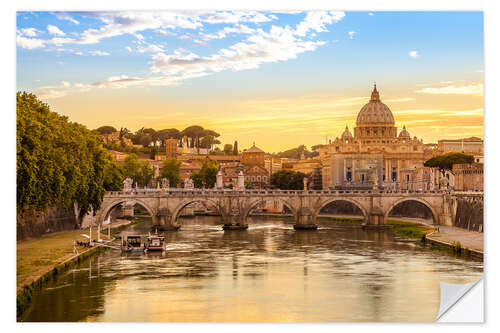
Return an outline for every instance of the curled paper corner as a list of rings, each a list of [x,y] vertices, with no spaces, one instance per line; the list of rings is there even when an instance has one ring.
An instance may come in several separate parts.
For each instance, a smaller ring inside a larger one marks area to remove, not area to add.
[[[437,322],[484,322],[483,309],[484,296],[483,285],[483,278],[482,278],[472,283],[464,284],[458,284],[440,283],[440,307],[439,312],[436,318]],[[471,298],[468,299],[468,294],[472,294],[471,289],[475,291]]]

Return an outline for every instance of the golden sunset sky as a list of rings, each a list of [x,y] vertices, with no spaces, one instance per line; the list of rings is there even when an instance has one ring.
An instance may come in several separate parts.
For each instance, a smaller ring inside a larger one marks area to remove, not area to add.
[[[352,130],[358,112],[368,100],[375,81],[382,100],[393,112],[397,128],[405,125],[410,134],[430,143],[444,138],[483,137],[483,15],[479,12],[225,12],[172,12],[78,13],[18,12],[17,43],[17,88],[35,93],[56,111],[92,129],[105,125],[124,127],[134,131],[142,127],[182,129],[193,124],[218,131],[223,144],[238,141],[241,150],[254,143],[267,152],[278,152],[304,144],[309,147],[340,136],[346,125]]]

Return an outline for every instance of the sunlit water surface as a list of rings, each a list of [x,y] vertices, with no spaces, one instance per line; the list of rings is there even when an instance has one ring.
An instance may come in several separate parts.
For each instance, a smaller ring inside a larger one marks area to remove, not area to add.
[[[482,276],[483,262],[460,259],[443,252],[433,251],[418,244],[396,238],[388,231],[362,230],[359,226],[321,222],[318,231],[293,231],[292,221],[286,219],[253,217],[246,231],[222,231],[217,217],[197,217],[183,220],[180,231],[166,233],[167,251],[163,254],[123,254],[115,250],[109,250],[84,262],[61,276],[35,296],[32,306],[23,315],[22,321],[292,321],[434,321],[439,308],[439,282],[466,283],[475,281]],[[150,220],[129,228],[145,234],[151,227]]]

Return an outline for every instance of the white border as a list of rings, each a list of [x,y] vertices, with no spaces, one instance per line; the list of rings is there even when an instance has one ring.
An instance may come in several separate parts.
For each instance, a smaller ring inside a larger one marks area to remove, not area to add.
[[[1,313],[4,329],[33,331],[48,330],[58,332],[80,332],[92,330],[142,330],[137,324],[60,324],[28,325],[15,323],[15,166],[15,97],[16,85],[15,10],[108,10],[127,9],[131,10],[150,9],[308,9],[365,10],[375,11],[388,10],[413,11],[417,10],[452,11],[484,10],[485,24],[485,159],[485,187],[487,192],[485,200],[485,243],[486,247],[485,264],[485,282],[487,293],[485,309],[486,325],[434,324],[225,324],[150,324],[143,328],[176,331],[180,330],[244,332],[252,332],[256,330],[281,328],[290,331],[301,331],[308,329],[323,331],[354,329],[355,330],[420,332],[424,330],[447,330],[472,332],[482,328],[488,329],[499,326],[498,308],[493,304],[496,300],[494,295],[499,295],[499,265],[497,264],[499,228],[500,222],[497,211],[498,203],[496,189],[500,188],[500,177],[496,172],[500,163],[500,154],[496,148],[500,145],[500,105],[498,100],[500,83],[500,54],[499,50],[500,14],[498,1],[432,0],[409,1],[387,0],[351,0],[323,1],[314,0],[302,1],[292,0],[271,3],[267,0],[254,0],[250,2],[237,2],[233,0],[190,1],[186,0],[177,2],[124,0],[118,1],[87,0],[79,3],[62,0],[50,1],[26,0],[22,1],[3,1],[1,14],[2,40],[1,64],[2,68],[1,93],[2,109],[1,134],[3,153],[6,159],[1,165],[1,195],[3,232],[10,241],[2,244],[2,253],[3,265],[8,271],[1,276],[1,286],[3,290]],[[490,265],[489,258],[495,258]]]

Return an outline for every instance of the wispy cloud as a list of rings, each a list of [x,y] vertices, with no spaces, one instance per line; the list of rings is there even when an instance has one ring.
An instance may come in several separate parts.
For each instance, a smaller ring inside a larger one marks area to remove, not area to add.
[[[311,40],[313,33],[326,31],[326,25],[339,21],[346,15],[342,12],[309,12],[301,23],[294,29],[287,25],[283,27],[273,25],[267,32],[260,28],[256,29],[250,28],[245,24],[236,23],[219,31],[221,37],[234,33],[249,35],[246,39],[224,48],[219,49],[216,53],[206,56],[202,56],[188,50],[181,48],[175,50],[171,53],[166,53],[163,46],[145,43],[141,38],[136,51],[141,53],[152,52],[151,75],[142,77],[117,77],[88,84],[88,88],[103,87],[122,88],[130,86],[164,86],[177,85],[186,80],[201,77],[228,70],[239,71],[258,68],[265,63],[281,62],[296,58],[301,53],[313,51],[327,42],[319,40]],[[99,29],[86,29],[83,34],[87,42],[96,41],[105,36],[110,36],[125,29],[124,25],[130,26],[126,31],[137,36],[139,29],[152,28],[150,23],[138,28],[138,23],[143,21],[132,14],[128,21],[121,16],[122,20],[117,21],[116,16],[109,16],[108,24]],[[232,21],[238,19],[250,22],[257,22],[275,19],[272,15],[262,16],[257,13],[248,14],[223,12],[223,13],[201,16],[205,22],[217,23],[221,20]],[[27,41],[19,41],[25,46],[42,48],[44,41],[40,41],[31,45],[25,45]],[[59,44],[65,44],[68,38],[54,38],[49,42]],[[109,55],[109,53],[100,51],[90,51],[90,55]],[[183,23],[188,27],[192,24],[196,27],[197,21],[193,19]],[[157,23],[155,27],[165,26],[165,23]],[[126,50],[133,51],[131,47],[127,45]],[[172,18],[168,16],[161,19]],[[120,29],[115,25],[121,25]],[[309,34],[309,38],[303,38]]]
[[[48,25],[47,27],[47,31],[52,35],[60,36],[64,36],[65,34],[64,32],[60,30],[57,26],[52,25]]]
[[[420,89],[415,91],[417,93],[432,94],[455,95],[470,95],[483,96],[483,83],[474,83],[467,85],[447,85],[436,87],[428,87]]]
[[[65,12],[56,12],[55,14],[57,18],[61,20],[65,20],[73,23],[78,25],[79,23],[79,21],[78,21],[72,17],[72,16]]]
[[[110,54],[110,53],[102,51],[96,50],[94,51],[89,51],[89,54],[92,56],[109,56]]]

